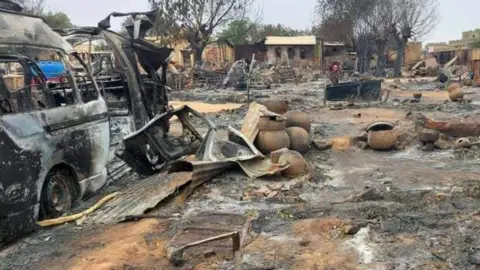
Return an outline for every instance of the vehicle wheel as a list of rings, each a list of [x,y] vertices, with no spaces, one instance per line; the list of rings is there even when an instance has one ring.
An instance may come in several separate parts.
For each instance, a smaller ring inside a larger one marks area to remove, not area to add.
[[[71,209],[72,203],[72,189],[70,183],[71,177],[68,171],[62,170],[56,170],[48,174],[44,184],[42,190],[40,205],[40,218],[42,219],[55,218],[61,216],[66,213]]]

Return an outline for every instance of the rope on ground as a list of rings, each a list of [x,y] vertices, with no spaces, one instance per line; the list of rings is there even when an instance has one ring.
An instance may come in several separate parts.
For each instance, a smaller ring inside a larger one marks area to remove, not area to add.
[[[47,227],[59,225],[69,222],[77,220],[85,216],[90,214],[98,209],[102,206],[109,201],[113,199],[121,193],[119,192],[115,192],[104,197],[94,205],[91,207],[80,213],[68,216],[66,216],[54,219],[46,220],[41,221],[36,224],[40,225],[42,227]]]

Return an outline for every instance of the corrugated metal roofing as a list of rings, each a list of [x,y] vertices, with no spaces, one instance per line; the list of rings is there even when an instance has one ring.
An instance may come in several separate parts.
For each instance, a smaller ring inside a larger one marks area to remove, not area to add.
[[[316,37],[314,36],[267,36],[266,38],[265,45],[316,45]]]

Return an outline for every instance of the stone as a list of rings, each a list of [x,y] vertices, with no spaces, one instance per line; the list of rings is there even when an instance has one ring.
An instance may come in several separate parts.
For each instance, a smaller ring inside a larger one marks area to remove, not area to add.
[[[277,191],[281,190],[284,186],[283,184],[270,184],[272,185],[267,185],[268,188],[273,191]]]
[[[433,143],[427,143],[423,145],[422,150],[423,151],[427,152],[431,152],[435,150],[435,147]]]
[[[439,132],[438,132],[434,130],[427,129],[423,129],[423,130],[417,132],[417,137],[420,142],[427,143],[431,143],[436,142],[439,138]]]
[[[313,144],[314,148],[320,151],[324,151],[329,149],[333,146],[333,142],[332,141],[316,140],[312,142],[314,143]]]
[[[311,240],[307,239],[308,238],[304,238],[300,240],[299,243],[300,246],[305,247],[309,246],[311,244]]]
[[[203,252],[203,256],[206,258],[208,258],[212,257],[216,255],[216,253],[213,249],[209,249]]]
[[[434,145],[437,149],[444,150],[450,149],[451,146],[450,145],[447,141],[440,139],[441,140],[437,140],[434,144]]]
[[[275,197],[280,193],[277,191],[274,191],[270,192],[267,196],[267,198],[271,198]]]
[[[364,141],[358,141],[356,144],[357,148],[362,149],[360,150],[364,150],[368,148],[368,143]]]
[[[353,235],[357,233],[362,227],[362,226],[358,224],[354,224],[352,225],[348,225],[343,227],[342,230],[343,234],[348,235]]]

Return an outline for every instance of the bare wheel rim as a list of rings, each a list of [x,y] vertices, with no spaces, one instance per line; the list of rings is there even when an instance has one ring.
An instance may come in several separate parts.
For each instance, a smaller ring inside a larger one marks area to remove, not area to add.
[[[70,198],[69,194],[69,190],[67,184],[67,179],[61,175],[56,174],[52,176],[52,177],[47,187],[47,204],[53,209],[58,212],[63,212],[67,210],[69,203]]]

